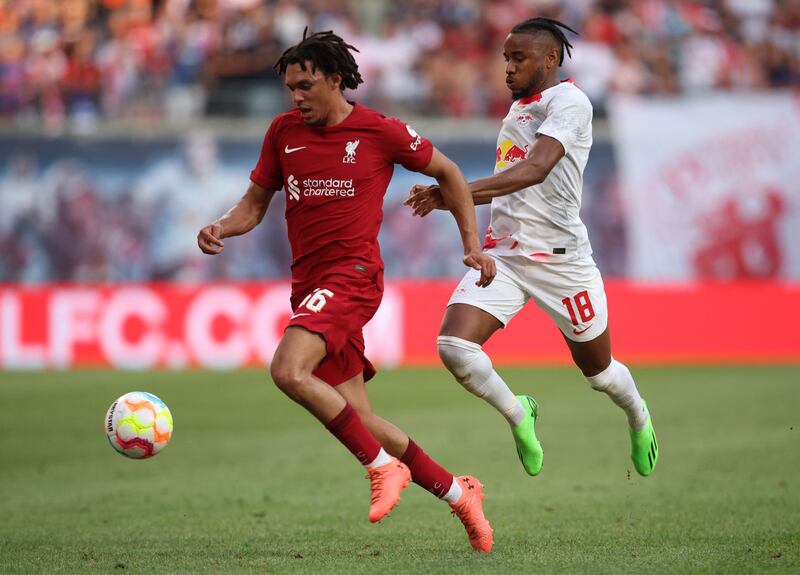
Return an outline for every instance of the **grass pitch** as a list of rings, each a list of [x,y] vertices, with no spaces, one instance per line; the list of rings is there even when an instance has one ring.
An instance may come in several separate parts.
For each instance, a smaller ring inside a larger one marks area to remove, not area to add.
[[[752,367],[635,368],[633,372],[653,411],[661,452],[656,474],[643,480],[632,471],[624,415],[604,396],[595,392],[571,369],[519,369],[502,371],[517,393],[532,393],[542,406],[538,430],[546,452],[542,476],[526,477],[516,457],[512,438],[502,417],[462,390],[440,370],[383,371],[370,386],[374,409],[408,431],[425,449],[453,472],[476,474],[486,486],[486,512],[495,530],[495,549],[488,557],[472,553],[461,525],[444,504],[413,484],[391,516],[376,526],[367,522],[368,484],[358,463],[310,416],[279,393],[264,373],[142,373],[80,372],[49,374],[0,374],[0,573],[271,573],[275,572],[374,573],[745,573],[800,572],[800,369],[795,366]],[[103,435],[103,415],[114,398],[132,389],[152,391],[167,402],[176,420],[173,442],[155,459],[134,462],[114,453]]]

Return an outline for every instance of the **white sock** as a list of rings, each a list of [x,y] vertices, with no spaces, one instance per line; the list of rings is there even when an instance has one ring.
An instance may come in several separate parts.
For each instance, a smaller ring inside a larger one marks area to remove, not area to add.
[[[524,408],[506,384],[493,368],[490,358],[483,351],[480,345],[460,338],[449,336],[438,336],[437,343],[439,354],[444,364],[462,386],[473,394],[491,404],[513,426],[519,424],[525,416]]]
[[[391,462],[391,457],[382,447],[374,460],[366,465],[367,468],[370,469],[382,466]]]
[[[611,364],[602,373],[586,378],[593,389],[606,393],[614,403],[623,409],[626,413],[629,425],[636,431],[641,431],[647,421],[648,414],[634,381],[627,367],[623,364],[612,358]]]
[[[441,499],[449,503],[456,503],[461,497],[462,493],[462,489],[459,480],[454,475],[453,481],[449,490]]]

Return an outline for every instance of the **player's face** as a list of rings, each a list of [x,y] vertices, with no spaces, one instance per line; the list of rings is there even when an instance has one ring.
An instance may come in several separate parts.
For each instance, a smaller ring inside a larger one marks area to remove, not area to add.
[[[503,48],[503,53],[506,64],[506,85],[510,89],[515,100],[541,92],[544,88],[549,76],[558,64],[558,48],[543,35],[519,34],[511,34],[506,38]]]
[[[285,75],[285,82],[290,91],[293,103],[300,109],[304,121],[310,125],[324,125],[337,96],[341,94],[339,87],[340,80],[338,75],[326,76],[319,70],[314,70],[311,62],[307,61],[305,70],[298,64],[288,64]]]

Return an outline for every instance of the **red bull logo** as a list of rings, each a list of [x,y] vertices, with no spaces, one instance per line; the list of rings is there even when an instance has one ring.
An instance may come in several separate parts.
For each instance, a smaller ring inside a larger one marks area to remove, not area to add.
[[[528,149],[529,145],[525,145],[524,149],[515,144],[509,140],[504,140],[496,150],[496,168],[504,168],[517,161],[527,158]]]

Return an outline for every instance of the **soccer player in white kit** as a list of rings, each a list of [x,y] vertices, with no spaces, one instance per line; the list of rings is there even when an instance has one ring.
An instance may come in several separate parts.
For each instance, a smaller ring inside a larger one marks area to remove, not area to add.
[[[570,81],[558,82],[557,70],[572,47],[562,30],[575,31],[556,20],[535,17],[515,26],[504,42],[507,83],[514,101],[498,135],[494,175],[468,184],[476,204],[491,204],[491,226],[487,231],[484,249],[495,258],[498,273],[493,283],[485,288],[475,286],[480,274],[472,270],[465,275],[449,301],[437,341],[440,358],[461,385],[496,408],[509,422],[523,468],[532,476],[540,473],[544,453],[534,431],[539,406],[530,396],[513,394],[481,347],[497,329],[503,328],[531,299],[553,319],[561,331],[575,361],[593,389],[606,393],[627,415],[633,465],[640,475],[650,475],[658,462],[658,445],[649,412],[627,367],[611,356],[606,296],[600,272],[594,262],[586,228],[579,217],[584,170],[592,142],[592,106],[585,94]],[[437,186],[415,186],[406,202],[417,215],[424,216],[434,209],[446,209]]]

